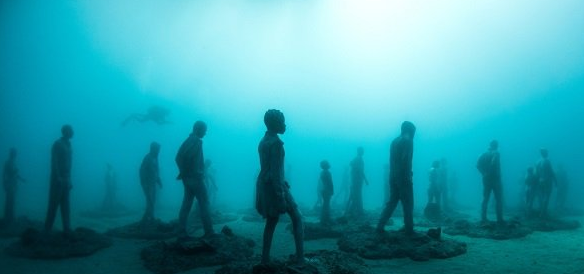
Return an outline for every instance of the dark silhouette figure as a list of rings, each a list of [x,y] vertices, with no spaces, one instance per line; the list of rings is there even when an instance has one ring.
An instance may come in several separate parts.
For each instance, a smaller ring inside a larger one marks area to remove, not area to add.
[[[170,124],[173,122],[168,121],[166,117],[170,114],[170,110],[159,106],[151,106],[145,114],[137,113],[132,114],[123,121],[121,125],[125,126],[131,122],[134,121],[142,123],[150,121],[154,122],[159,125]]]
[[[179,213],[180,237],[188,237],[187,226],[187,221],[195,196],[197,199],[205,236],[209,236],[214,234],[210,212],[210,207],[209,198],[205,181],[205,164],[202,143],[202,138],[206,135],[207,129],[207,125],[201,121],[196,121],[193,127],[193,131],[187,139],[182,144],[175,158],[179,171],[178,179],[182,180],[184,188],[184,195],[182,205]]]
[[[158,158],[160,150],[160,144],[156,142],[152,142],[150,146],[150,151],[145,156],[140,167],[140,180],[142,188],[144,192],[146,203],[146,207],[144,215],[143,214],[142,222],[149,222],[154,221],[154,206],[156,199],[156,187],[162,187],[160,176]]]
[[[320,183],[322,186],[318,196],[322,197],[322,208],[320,222],[324,225],[330,225],[332,222],[330,208],[330,204],[331,198],[334,193],[334,189],[331,172],[329,171],[330,167],[329,161],[324,160],[319,164],[322,170],[320,176]]]
[[[480,156],[477,163],[477,168],[482,175],[483,179],[483,198],[481,212],[481,221],[485,223],[488,222],[487,217],[487,210],[491,192],[493,192],[496,202],[496,208],[497,222],[502,223],[504,222],[503,217],[502,185],[501,181],[500,164],[500,155],[498,151],[498,141],[494,140],[490,143],[489,150]]]
[[[553,185],[556,184],[556,176],[550,161],[548,157],[548,150],[544,148],[540,149],[541,158],[538,162],[536,166],[536,172],[539,182],[540,204],[540,217],[546,217],[550,198],[553,189]]]
[[[556,205],[556,209],[560,211],[564,211],[566,209],[565,207],[568,194],[569,186],[569,181],[567,173],[565,169],[562,165],[559,165],[556,173],[557,193]]]
[[[103,210],[110,211],[115,210],[117,202],[116,196],[117,186],[117,176],[115,170],[111,164],[106,164],[106,171],[104,180],[106,189],[104,201],[102,206]]]
[[[334,204],[336,205],[347,206],[349,201],[350,175],[349,176],[350,171],[350,167],[347,165],[344,169],[343,173],[342,182],[340,189],[340,191],[336,194],[334,199],[333,200]]]
[[[71,177],[72,155],[72,150],[70,140],[74,134],[72,127],[69,125],[64,125],[61,130],[62,134],[61,138],[54,142],[51,152],[51,167],[50,184],[48,209],[45,222],[45,231],[51,232],[58,208],[60,208],[63,228],[63,231],[67,233],[71,232],[70,219],[70,202],[69,195],[72,188]]]
[[[440,193],[441,199],[441,208],[446,211],[450,210],[449,209],[449,184],[448,171],[449,173],[448,164],[446,158],[442,158],[440,161],[440,167],[438,170],[438,185]],[[439,206],[440,205],[440,201],[438,201]]]
[[[212,161],[210,159],[206,159],[205,162],[205,171],[204,175],[205,185],[207,189],[210,204],[213,205],[215,202],[218,189],[215,176],[216,172],[212,165]]]
[[[529,167],[526,174],[525,178],[526,194],[526,206],[527,214],[530,215],[533,209],[533,205],[534,201],[537,196],[538,192],[538,179],[534,171],[534,167]]]
[[[11,148],[9,152],[9,156],[4,165],[3,174],[3,185],[6,196],[3,223],[7,224],[11,223],[14,219],[15,215],[15,204],[16,194],[18,186],[18,182],[20,181],[24,182],[25,180],[19,175],[19,171],[16,164],[17,152],[16,148]]]
[[[382,205],[382,208],[388,201],[389,203],[390,195],[390,187],[389,183],[384,183],[384,197]],[[390,171],[389,164],[385,164],[383,168],[383,178],[382,182],[389,182]]]
[[[362,194],[363,182],[368,186],[368,181],[365,175],[364,168],[364,163],[363,159],[364,149],[360,146],[357,151],[357,155],[351,162],[351,183],[350,196],[349,201],[347,207],[347,211],[345,215],[350,216],[361,216],[364,214]]]
[[[439,183],[440,169],[441,169],[440,165],[440,161],[434,161],[428,173],[429,178],[428,199],[428,204],[432,203],[436,203],[438,207],[440,207],[441,197],[441,193]]]
[[[385,206],[381,214],[377,227],[377,232],[383,232],[387,222],[391,217],[399,201],[401,201],[404,215],[404,230],[407,235],[414,235],[413,222],[413,206],[414,202],[413,193],[413,174],[412,170],[413,148],[413,140],[416,129],[413,123],[408,121],[404,121],[401,126],[401,135],[394,139],[390,148],[390,177],[389,181],[390,187],[390,200]]]
[[[256,208],[259,214],[266,218],[266,223],[264,228],[262,254],[261,263],[266,264],[270,262],[270,253],[273,235],[281,214],[286,213],[289,215],[292,221],[294,239],[296,248],[296,259],[297,263],[304,263],[303,234],[303,223],[301,215],[295,202],[289,190],[290,186],[285,180],[284,167],[284,159],[285,155],[283,143],[277,135],[285,133],[286,128],[284,115],[279,110],[271,109],[264,114],[264,122],[267,128],[267,131],[261,140],[258,147],[261,169],[256,184]]]

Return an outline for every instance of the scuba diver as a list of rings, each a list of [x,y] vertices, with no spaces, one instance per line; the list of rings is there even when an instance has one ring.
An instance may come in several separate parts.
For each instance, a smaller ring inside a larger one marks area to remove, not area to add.
[[[142,123],[150,121],[154,122],[159,125],[172,124],[169,120],[168,122],[167,117],[170,113],[169,109],[159,106],[150,106],[145,114],[139,113],[134,113],[129,116],[123,121],[121,125],[124,126],[128,125],[129,123],[133,121]]]

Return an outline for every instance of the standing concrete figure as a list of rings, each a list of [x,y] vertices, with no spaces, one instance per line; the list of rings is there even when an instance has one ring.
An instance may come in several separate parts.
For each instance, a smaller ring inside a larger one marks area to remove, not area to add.
[[[72,187],[71,180],[72,150],[70,140],[74,134],[72,127],[69,125],[64,125],[61,130],[62,134],[61,138],[54,142],[51,152],[51,169],[50,182],[49,201],[45,224],[45,231],[48,232],[52,230],[53,225],[57,210],[60,206],[62,223],[64,232],[68,233],[71,231],[70,220],[70,203],[69,194]]]
[[[115,171],[112,165],[108,163],[106,166],[106,171],[104,180],[105,184],[106,191],[102,207],[102,209],[106,211],[110,211],[115,210],[117,202],[116,200],[117,182],[117,176]]]
[[[556,173],[557,193],[556,198],[557,196],[556,203],[556,209],[561,212],[565,210],[566,208],[566,202],[568,194],[569,188],[569,179],[566,171],[563,165],[559,165]]]
[[[390,200],[386,204],[383,210],[376,228],[377,232],[383,232],[387,222],[391,217],[399,201],[401,201],[404,214],[404,232],[408,235],[414,235],[413,222],[413,206],[414,202],[413,193],[413,174],[412,170],[413,148],[413,139],[415,134],[416,128],[412,122],[404,121],[401,126],[401,135],[394,139],[390,148],[390,177],[389,181],[390,187]]]
[[[256,208],[259,214],[263,216],[266,220],[263,237],[263,242],[261,263],[266,264],[270,262],[270,253],[273,235],[281,214],[286,213],[289,215],[292,221],[294,239],[296,248],[296,259],[297,263],[304,263],[303,234],[303,223],[301,215],[295,202],[289,190],[290,186],[285,180],[284,169],[284,160],[285,154],[283,143],[278,136],[278,134],[283,134],[286,128],[284,115],[279,110],[271,109],[264,114],[264,120],[267,130],[258,147],[261,169],[256,182]]]
[[[487,210],[491,192],[493,192],[496,202],[496,207],[497,223],[503,223],[503,213],[502,188],[500,166],[500,155],[498,151],[498,141],[494,140],[489,143],[490,145],[489,150],[480,156],[477,163],[477,168],[482,175],[483,179],[483,198],[481,212],[481,221],[484,223],[488,222],[487,217]]]
[[[144,156],[140,169],[140,179],[141,185],[145,195],[146,205],[146,209],[141,222],[147,222],[154,221],[154,206],[156,199],[156,187],[162,187],[160,176],[158,158],[160,150],[160,144],[156,142],[152,142],[150,146],[150,152]]]
[[[438,171],[438,184],[441,197],[441,202],[442,204],[440,205],[440,202],[438,202],[442,210],[448,211],[449,209],[449,181],[448,174],[449,172],[448,167],[448,163],[445,157],[440,160],[440,167]]]
[[[537,196],[538,192],[538,179],[534,171],[534,167],[529,167],[526,174],[525,178],[526,194],[526,209],[527,215],[531,215],[533,209],[533,205],[534,201]]]
[[[202,138],[206,135],[207,129],[207,125],[202,121],[196,121],[193,127],[193,130],[189,137],[185,140],[179,149],[175,158],[179,171],[178,179],[182,180],[184,188],[184,193],[183,200],[179,215],[179,223],[180,227],[179,233],[181,237],[188,237],[187,226],[187,221],[195,196],[197,199],[204,231],[204,236],[209,236],[214,234],[210,212],[210,204],[205,181],[205,164],[202,143]]]
[[[363,157],[364,151],[363,147],[359,147],[357,151],[357,155],[351,162],[351,183],[350,196],[345,215],[350,216],[361,216],[364,214],[362,193],[363,183],[368,185],[368,181],[365,175],[364,168],[364,164]]]
[[[330,204],[331,198],[334,193],[334,189],[331,172],[329,171],[330,167],[329,161],[323,160],[320,164],[322,170],[320,176],[320,185],[322,185],[322,189],[320,190],[319,195],[322,199],[322,208],[320,222],[324,225],[330,225],[332,222],[330,208]]]
[[[19,171],[16,165],[17,150],[14,148],[10,148],[9,156],[4,165],[3,174],[3,185],[6,196],[3,223],[7,224],[11,223],[14,219],[15,203],[18,181],[26,181],[19,175]]]
[[[440,208],[441,203],[441,193],[439,183],[440,169],[441,169],[440,165],[440,161],[434,161],[428,173],[429,181],[428,196],[428,200],[427,204],[434,203],[436,203],[439,208]]]
[[[211,165],[214,165],[210,159],[206,159],[205,162],[205,170],[204,175],[205,185],[207,189],[209,200],[210,205],[214,205],[215,203],[218,189],[215,178],[216,172],[215,168]]]
[[[540,217],[547,217],[547,211],[554,183],[557,184],[556,180],[556,176],[550,161],[548,157],[548,150],[544,148],[540,149],[541,158],[538,162],[536,166],[536,173],[539,181],[540,205]]]

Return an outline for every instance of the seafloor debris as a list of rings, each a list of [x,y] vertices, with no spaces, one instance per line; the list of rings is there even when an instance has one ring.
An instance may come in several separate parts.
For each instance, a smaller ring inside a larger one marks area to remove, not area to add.
[[[453,257],[466,253],[467,247],[465,243],[449,239],[442,239],[440,229],[431,229],[426,233],[417,232],[413,235],[407,235],[402,231],[388,231],[381,233],[376,232],[371,226],[364,226],[358,231],[344,235],[338,242],[339,249],[346,252],[357,253],[360,257],[368,259],[382,259],[403,258],[407,257],[417,261],[425,261],[433,258],[442,259]]]
[[[524,237],[532,233],[532,229],[522,224],[516,220],[510,220],[500,224],[496,222],[485,222],[472,223],[466,220],[458,220],[451,226],[444,229],[444,233],[451,235],[464,235],[475,238],[486,238],[498,240],[504,240]]]
[[[66,258],[87,256],[92,254],[98,250],[112,245],[111,239],[90,229],[80,227],[69,233],[61,232],[44,232],[34,229],[28,229],[22,234],[19,241],[13,243],[6,248],[6,252],[10,255],[18,257],[23,257],[35,259],[62,259]]]
[[[123,238],[154,240],[158,240],[171,238],[177,236],[178,226],[178,222],[173,222],[167,223],[157,219],[150,221],[141,221],[120,227],[108,230],[105,235],[116,237]]]
[[[199,267],[203,267],[223,265],[238,260],[245,260],[253,255],[253,248],[255,244],[252,240],[235,235],[226,225],[220,233],[199,238],[182,238],[166,241],[160,241],[142,250],[141,254],[145,267],[154,272],[160,274],[168,274],[175,273],[192,269]]]

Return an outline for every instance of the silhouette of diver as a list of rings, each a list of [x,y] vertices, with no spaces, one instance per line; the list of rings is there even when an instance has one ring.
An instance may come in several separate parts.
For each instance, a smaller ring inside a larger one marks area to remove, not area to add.
[[[145,122],[152,121],[160,125],[169,124],[173,123],[169,121],[168,122],[167,117],[170,113],[169,109],[159,106],[150,106],[147,111],[146,114],[134,113],[129,116],[123,121],[121,125],[125,126],[131,122],[134,121],[142,123]]]

